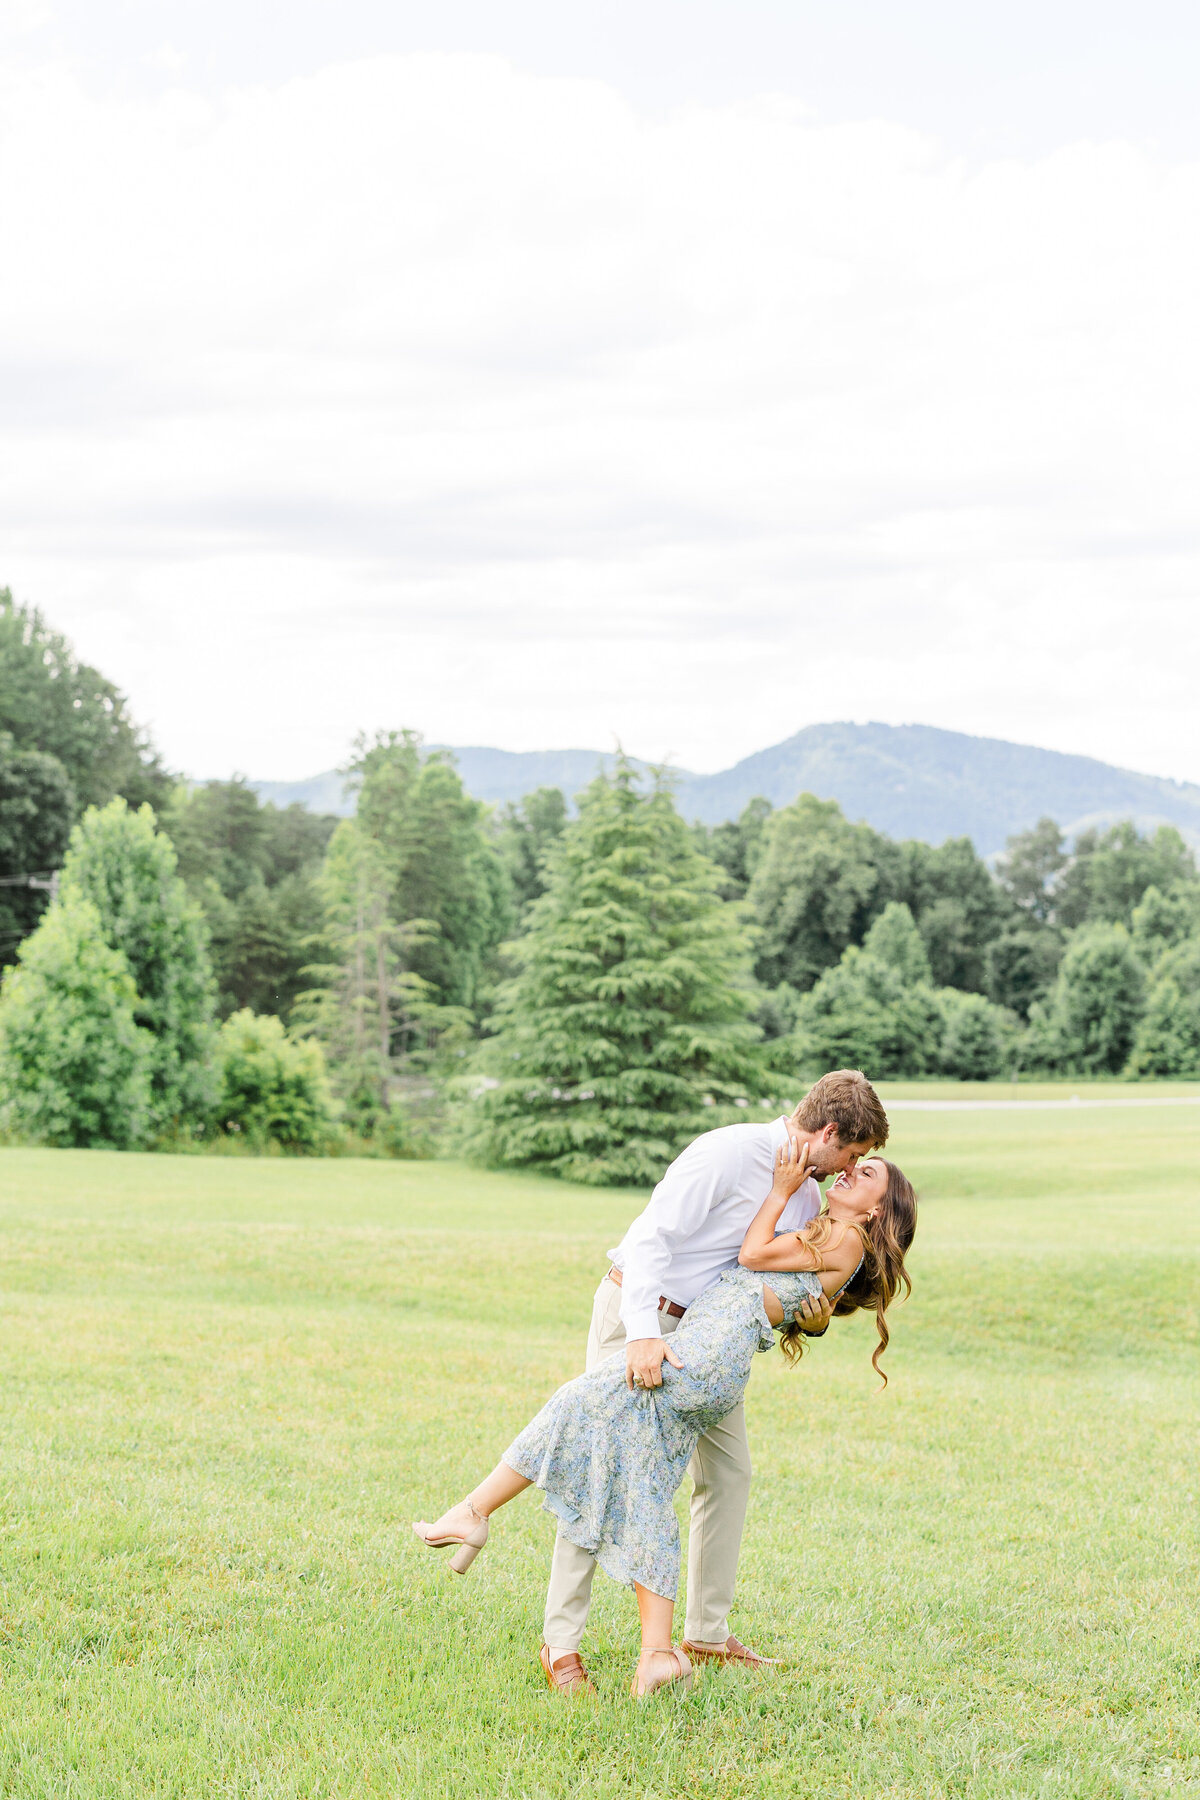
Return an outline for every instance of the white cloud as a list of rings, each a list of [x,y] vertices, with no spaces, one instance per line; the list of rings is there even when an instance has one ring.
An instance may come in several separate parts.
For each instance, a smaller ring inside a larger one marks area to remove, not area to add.
[[[1078,143],[1036,160],[967,164],[924,136],[882,122],[832,126],[783,98],[644,116],[602,83],[528,76],[496,57],[380,56],[229,94],[90,92],[58,65],[10,70],[0,95],[0,238],[12,251],[0,293],[0,519],[7,579],[128,688],[173,761],[194,771],[299,775],[338,760],[358,727],[411,722],[439,740],[524,746],[611,742],[713,768],[820,717],[914,719],[1050,744],[1198,780],[1200,749],[1192,702],[1200,544],[1195,521],[1200,165],[1169,162],[1131,144]]]

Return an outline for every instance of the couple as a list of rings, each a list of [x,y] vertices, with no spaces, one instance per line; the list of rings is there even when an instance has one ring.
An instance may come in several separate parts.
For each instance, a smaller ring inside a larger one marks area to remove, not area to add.
[[[540,1660],[551,1689],[562,1694],[594,1691],[579,1653],[596,1564],[636,1592],[643,1642],[631,1690],[638,1699],[673,1683],[690,1684],[693,1658],[770,1666],[727,1631],[751,1475],[743,1402],[755,1351],[770,1348],[779,1329],[785,1356],[801,1354],[800,1334],[820,1335],[832,1316],[866,1308],[875,1311],[879,1336],[874,1365],[889,1340],[883,1312],[907,1277],[903,1261],[916,1229],[915,1195],[902,1171],[873,1153],[886,1143],[889,1123],[876,1093],[860,1071],[836,1071],[821,1078],[787,1119],[719,1128],[696,1139],[672,1164],[622,1241],[595,1295],[585,1373],[561,1387],[512,1444],[489,1476],[439,1520],[413,1526],[428,1547],[458,1546],[450,1567],[463,1574],[486,1541],[490,1514],[533,1484],[558,1524]],[[680,1550],[673,1498],[687,1471],[693,1480],[685,1636],[682,1649],[671,1647]],[[823,1211],[816,1183],[835,1175]]]

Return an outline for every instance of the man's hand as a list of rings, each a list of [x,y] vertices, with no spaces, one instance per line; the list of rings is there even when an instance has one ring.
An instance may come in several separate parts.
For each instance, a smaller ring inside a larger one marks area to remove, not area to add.
[[[805,1335],[822,1335],[827,1328],[833,1316],[833,1307],[828,1296],[823,1294],[816,1296],[807,1296],[796,1309],[796,1315],[800,1323],[800,1328]]]
[[[654,1388],[662,1385],[661,1367],[665,1358],[676,1368],[682,1368],[683,1364],[673,1352],[662,1337],[628,1340],[626,1347],[626,1365],[627,1387],[631,1390],[636,1386]]]

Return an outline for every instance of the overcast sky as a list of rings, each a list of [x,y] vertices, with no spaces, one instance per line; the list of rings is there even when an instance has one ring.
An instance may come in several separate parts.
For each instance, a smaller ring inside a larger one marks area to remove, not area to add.
[[[982,21],[958,0],[787,0],[543,0],[293,0],[0,0],[0,576],[126,689],[172,765],[198,775],[304,776],[341,761],[356,730],[411,724],[434,740],[521,748],[612,745],[708,771],[825,718],[919,721],[1086,753],[1157,773],[1199,781],[1200,108],[1200,7],[1014,0]]]

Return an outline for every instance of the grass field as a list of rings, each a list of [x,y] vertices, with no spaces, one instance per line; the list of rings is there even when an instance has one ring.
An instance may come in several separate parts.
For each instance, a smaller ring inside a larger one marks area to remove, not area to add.
[[[564,1706],[546,1694],[535,1661],[551,1527],[530,1496],[507,1511],[468,1580],[456,1581],[407,1531],[483,1470],[560,1377],[579,1366],[592,1288],[638,1196],[586,1192],[441,1164],[309,1163],[0,1150],[0,1354],[3,1358],[0,1793],[7,1796],[290,1796],[733,1797],[1200,1796],[1200,1107],[1149,1112],[898,1114],[892,1148],[924,1193],[913,1301],[896,1316],[887,1396],[875,1397],[866,1320],[842,1324],[791,1374],[776,1356],[760,1358],[748,1402],[756,1481],[735,1630],[792,1662],[777,1678],[723,1671],[635,1712],[625,1696],[635,1641],[632,1599],[599,1576],[589,1649],[600,1700]]]

